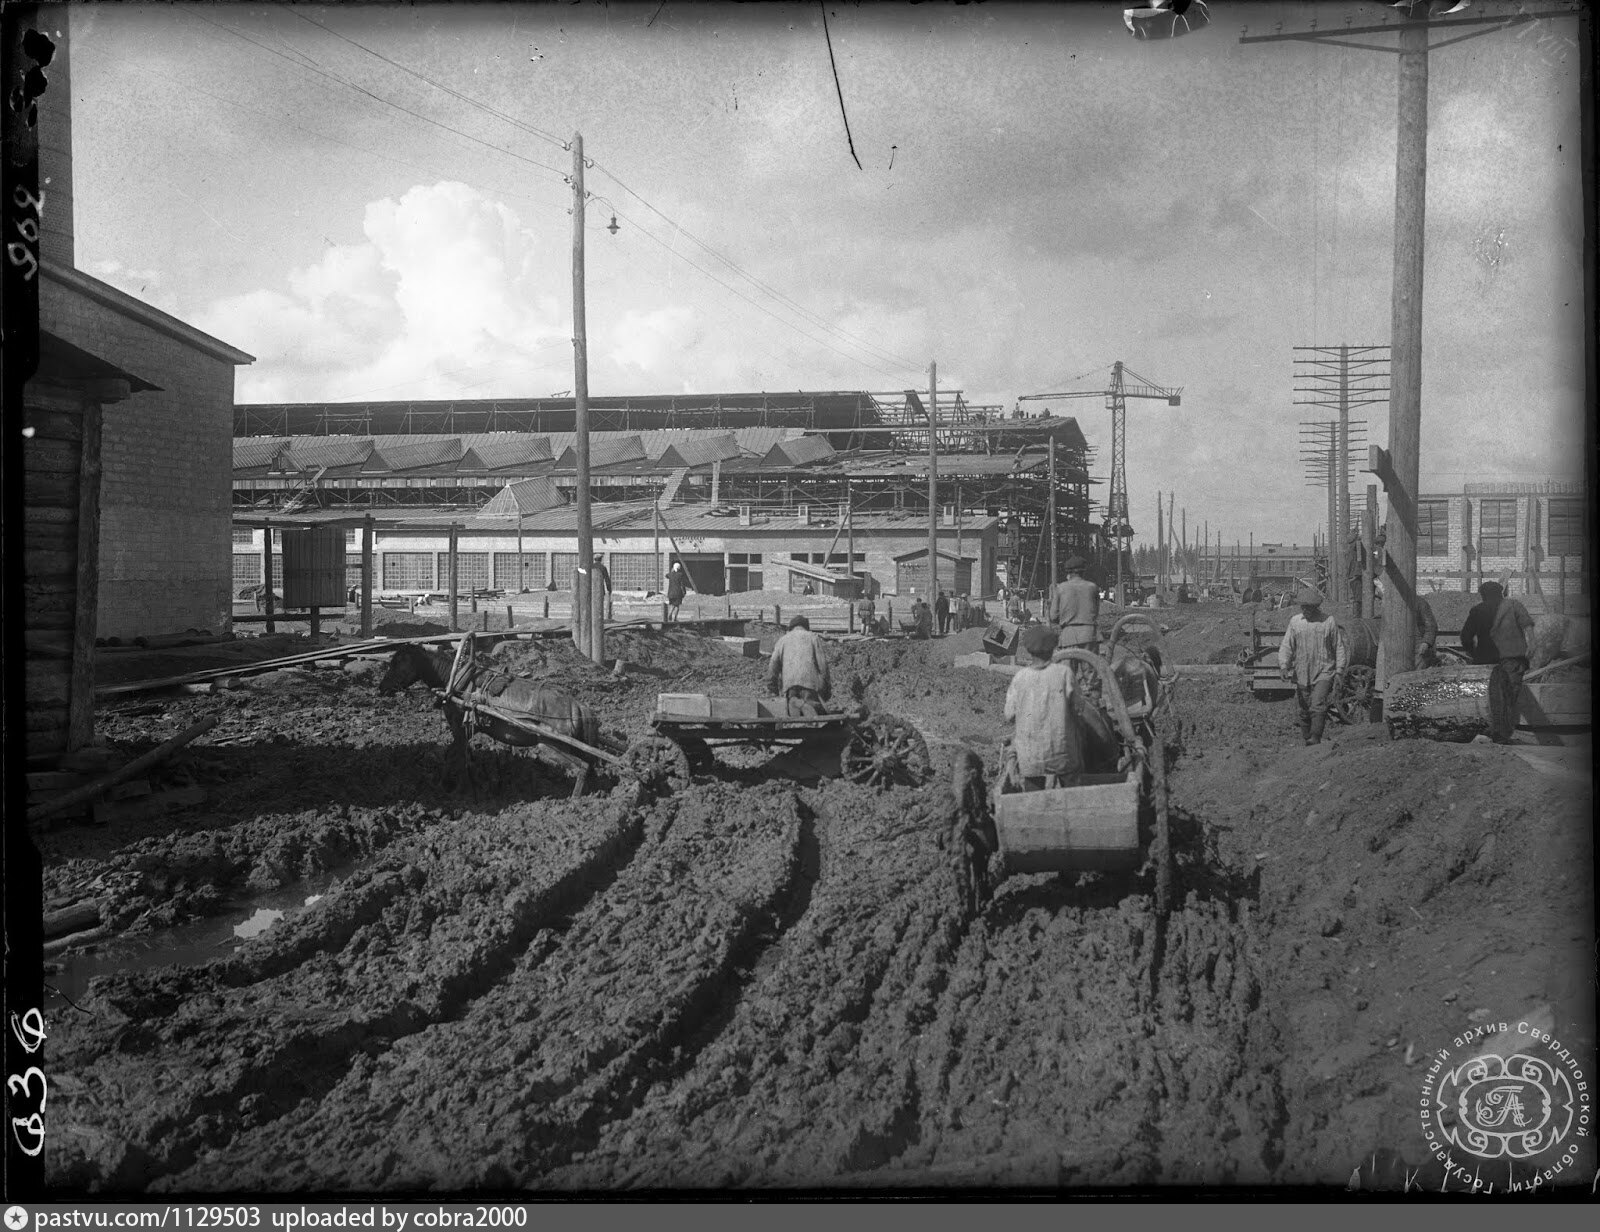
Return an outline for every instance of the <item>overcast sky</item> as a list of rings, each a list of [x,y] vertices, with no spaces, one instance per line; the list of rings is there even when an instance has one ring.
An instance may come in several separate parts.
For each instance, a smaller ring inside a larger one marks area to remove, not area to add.
[[[1183,387],[1183,404],[1129,403],[1128,475],[1134,527],[1149,540],[1158,489],[1226,537],[1309,541],[1326,508],[1300,463],[1293,346],[1389,341],[1397,59],[1393,55],[1290,42],[1240,45],[1239,33],[1394,20],[1385,5],[1212,3],[1210,27],[1173,41],[1135,42],[1117,4],[839,5],[828,9],[838,91],[818,4],[668,4],[424,6],[81,5],[72,7],[77,265],[257,356],[237,379],[238,402],[552,395],[572,390],[570,135],[585,139],[590,393],[926,388],[928,361],[971,402],[1013,406],[1020,394],[1103,387],[1115,359],[1158,383]],[[1582,475],[1582,215],[1576,20],[1535,22],[1439,50],[1431,58],[1422,461],[1424,492],[1481,480],[1573,479]],[[1110,413],[1093,397],[1059,405],[1077,417],[1109,474]],[[1369,408],[1371,441],[1387,442],[1386,407]],[[1466,16],[1515,11],[1502,0],[1482,0]]]

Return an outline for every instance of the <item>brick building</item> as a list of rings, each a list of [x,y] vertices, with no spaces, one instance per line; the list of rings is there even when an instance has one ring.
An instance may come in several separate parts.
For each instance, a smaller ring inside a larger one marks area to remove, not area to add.
[[[1589,549],[1589,500],[1582,482],[1548,481],[1540,483],[1470,483],[1459,493],[1422,495],[1418,503],[1417,571],[1419,591],[1474,591],[1483,580],[1504,580],[1511,594],[1585,594]]]
[[[124,400],[106,405],[102,416],[97,634],[101,637],[167,633],[192,628],[224,631],[232,620],[227,550],[230,522],[234,369],[253,357],[75,268],[72,204],[69,5],[52,6],[51,24],[62,32],[39,113],[39,175],[47,189],[41,231],[40,329],[117,369],[139,374],[142,387]]]

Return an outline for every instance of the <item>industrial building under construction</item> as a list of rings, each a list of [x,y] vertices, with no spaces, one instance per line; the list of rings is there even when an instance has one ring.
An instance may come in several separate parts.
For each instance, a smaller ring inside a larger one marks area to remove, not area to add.
[[[667,552],[685,556],[702,593],[792,584],[772,575],[776,559],[826,574],[864,574],[867,587],[892,593],[926,587],[930,407],[923,393],[828,392],[633,396],[590,399],[590,487],[597,527],[619,589],[656,589]],[[235,582],[262,580],[261,522],[345,522],[351,530],[369,516],[376,530],[377,585],[387,588],[431,589],[452,527],[461,537],[463,584],[516,588],[563,585],[576,558],[576,528],[564,514],[576,487],[575,402],[570,398],[240,405],[234,412]],[[1111,564],[1090,487],[1093,453],[1075,419],[970,404],[957,391],[939,391],[936,412],[936,528],[941,588],[988,596],[1002,584],[1034,591],[1050,583],[1053,567],[1075,554]]]

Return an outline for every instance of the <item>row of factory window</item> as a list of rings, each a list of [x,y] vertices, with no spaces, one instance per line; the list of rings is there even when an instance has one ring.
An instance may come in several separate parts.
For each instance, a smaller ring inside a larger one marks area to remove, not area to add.
[[[1477,531],[1473,545],[1478,555],[1486,557],[1510,557],[1516,554],[1520,523],[1518,499],[1476,499]],[[1548,529],[1542,549],[1546,557],[1581,556],[1583,552],[1584,528],[1584,506],[1580,498],[1548,500]],[[1450,554],[1450,506],[1447,500],[1424,499],[1418,502],[1418,532],[1416,552],[1418,556],[1446,556]]]

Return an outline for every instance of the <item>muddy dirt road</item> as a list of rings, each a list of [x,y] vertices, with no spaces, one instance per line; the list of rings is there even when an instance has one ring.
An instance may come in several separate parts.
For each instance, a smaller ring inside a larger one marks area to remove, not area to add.
[[[425,691],[380,696],[374,666],[275,673],[230,692],[111,705],[99,728],[116,749],[138,753],[205,715],[222,721],[172,768],[208,789],[204,807],[119,833],[65,826],[42,833],[48,901],[97,896],[119,940],[63,961],[47,1011],[52,1089],[47,1175],[66,1190],[214,1193],[539,1191],[805,1187],[1075,1187],[1315,1183],[1400,1189],[1408,1176],[1450,1184],[1428,1154],[1417,1115],[1426,1059],[1474,1022],[1532,1017],[1588,1063],[1594,1048],[1591,782],[1588,750],[1385,742],[1379,729],[1341,729],[1322,747],[1299,747],[1290,704],[1253,701],[1239,678],[1198,672],[1179,681],[1170,733],[1179,905],[1158,928],[1149,875],[1011,878],[979,920],[961,920],[949,847],[949,761],[964,746],[994,763],[1006,677],[949,665],[977,632],[938,642],[839,644],[835,687],[919,724],[942,775],[927,787],[880,794],[736,756],[677,796],[640,805],[627,789],[569,801],[570,777],[532,755],[477,743],[474,796],[441,789],[445,725]],[[622,735],[641,735],[656,692],[758,693],[765,666],[691,635],[627,633],[609,643],[629,666],[621,680],[582,662],[564,644],[511,643],[495,653],[520,671],[562,682]],[[234,937],[231,925],[272,894],[285,916],[253,940]],[[1219,612],[1213,652],[1237,643],[1236,619]]]

